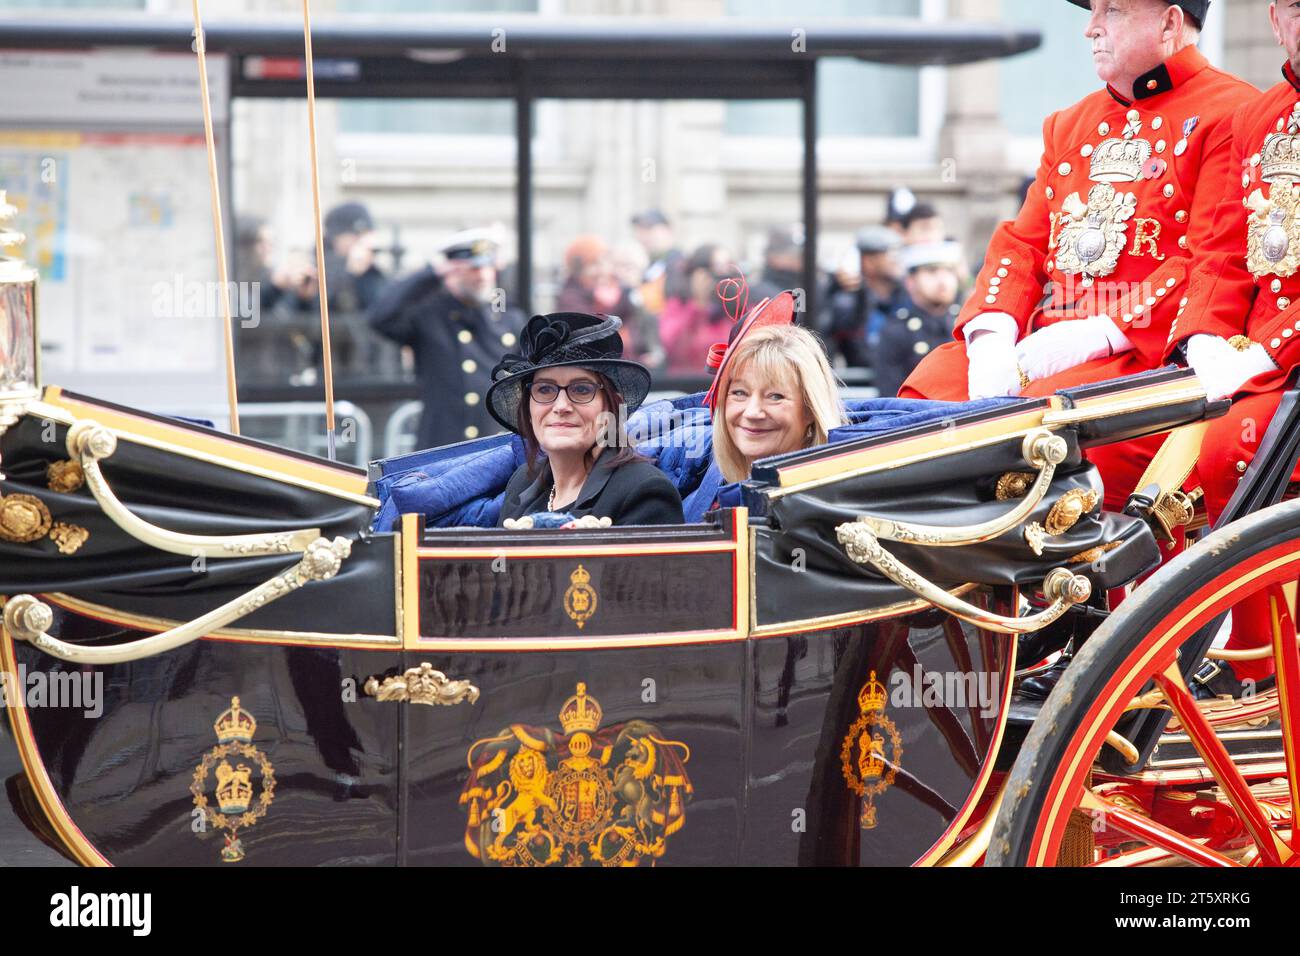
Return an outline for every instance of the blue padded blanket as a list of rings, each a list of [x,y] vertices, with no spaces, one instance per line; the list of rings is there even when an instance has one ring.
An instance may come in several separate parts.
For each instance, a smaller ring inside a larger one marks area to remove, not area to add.
[[[374,523],[374,531],[391,531],[402,513],[423,513],[428,527],[495,527],[509,478],[523,462],[523,442],[515,435],[496,435],[377,462],[376,492],[382,504]],[[725,500],[725,483],[712,457],[712,428],[708,409],[702,405],[704,392],[646,405],[628,418],[626,427],[639,452],[651,459],[670,477],[681,494],[686,521],[698,522],[721,495]],[[910,427],[1018,401],[1013,398],[988,399],[961,404],[897,398],[878,398],[846,402],[850,423],[832,431],[828,440],[835,443]]]

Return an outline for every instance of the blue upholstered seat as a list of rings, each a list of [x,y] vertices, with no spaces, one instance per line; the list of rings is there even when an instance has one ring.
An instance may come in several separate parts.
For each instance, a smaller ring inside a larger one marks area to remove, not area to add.
[[[376,492],[382,504],[374,524],[375,531],[391,530],[402,513],[421,513],[430,527],[494,527],[497,521],[508,479],[523,461],[523,445],[516,435],[496,435],[377,462]],[[672,479],[682,497],[687,522],[700,521],[716,499],[724,483],[712,457],[712,431],[708,409],[702,405],[703,392],[646,405],[627,418],[627,430],[641,453],[651,458]],[[989,399],[962,404],[893,398],[848,401],[850,424],[831,431],[830,442],[835,443],[919,425],[1016,401],[1012,399]]]

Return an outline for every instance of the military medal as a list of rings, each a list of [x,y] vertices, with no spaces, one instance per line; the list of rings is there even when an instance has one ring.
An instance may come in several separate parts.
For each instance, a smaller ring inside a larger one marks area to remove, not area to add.
[[[1199,116],[1195,116],[1184,121],[1182,129],[1182,138],[1175,144],[1174,153],[1177,156],[1182,156],[1187,149],[1189,137],[1199,123]]]

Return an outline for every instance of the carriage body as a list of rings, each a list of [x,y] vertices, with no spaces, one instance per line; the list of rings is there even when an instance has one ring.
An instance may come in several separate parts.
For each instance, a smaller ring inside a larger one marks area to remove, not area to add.
[[[996,788],[1025,730],[1009,715],[1017,639],[1007,629],[1053,569],[1066,568],[1098,593],[1133,579],[1158,559],[1145,521],[1096,511],[1100,479],[1081,454],[1088,445],[1167,429],[1214,411],[1186,373],[1158,373],[1047,399],[1006,402],[767,461],[705,520],[685,526],[561,531],[430,527],[419,513],[401,514],[390,530],[372,531],[385,475],[401,474],[407,462],[379,463],[370,482],[360,471],[51,388],[12,396],[0,449],[4,496],[48,512],[48,528],[0,541],[0,575],[8,602],[0,660],[17,679],[7,710],[27,773],[9,783],[10,803],[76,861],[97,864],[902,865],[979,860]],[[891,556],[943,593],[943,605],[849,556],[837,529],[860,518],[950,526],[995,524],[1015,507],[1025,515],[994,536],[953,546],[886,540]],[[348,542],[333,574],[266,592],[303,555],[307,538]],[[50,688],[103,687],[94,707],[49,706],[30,691],[34,680]],[[52,612],[37,640],[14,626],[15,595],[32,595]],[[1049,480],[1035,483],[1028,439],[1058,438],[1064,451]],[[103,657],[189,625],[194,639],[143,656]],[[236,621],[205,628],[204,614],[245,601]],[[129,520],[185,537],[161,543]],[[113,436],[109,453],[84,436],[97,430]],[[1092,501],[1074,509],[1062,527],[1061,502]]]

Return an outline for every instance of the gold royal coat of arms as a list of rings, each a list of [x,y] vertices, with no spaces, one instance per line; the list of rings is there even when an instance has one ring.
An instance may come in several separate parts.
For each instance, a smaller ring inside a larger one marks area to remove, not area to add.
[[[1285,124],[1285,133],[1280,129],[1266,138],[1261,152],[1252,158],[1252,164],[1259,165],[1262,182],[1270,184],[1269,196],[1265,196],[1262,189],[1256,189],[1243,201],[1248,210],[1247,263],[1250,272],[1258,278],[1269,274],[1284,278],[1294,275],[1300,266],[1300,186],[1300,107],[1299,103]],[[1243,184],[1250,182],[1248,174],[1243,180]]]
[[[885,688],[876,678],[876,672],[872,670],[868,681],[861,689],[858,696],[860,716],[849,728],[841,744],[842,774],[850,790],[863,799],[860,821],[862,829],[874,829],[877,825],[877,809],[873,801],[892,786],[896,778],[903,753],[902,738],[895,724],[885,713],[887,695]]]
[[[515,724],[493,737],[476,741],[466,754],[470,775],[458,802],[468,814],[465,836],[466,851],[486,865],[521,866],[636,866],[647,859],[652,864],[666,852],[668,839],[685,825],[685,809],[694,791],[684,769],[691,753],[685,743],[667,739],[655,725],[639,719],[601,729],[602,708],[579,682],[574,695],[565,701],[558,715],[564,732]]]

